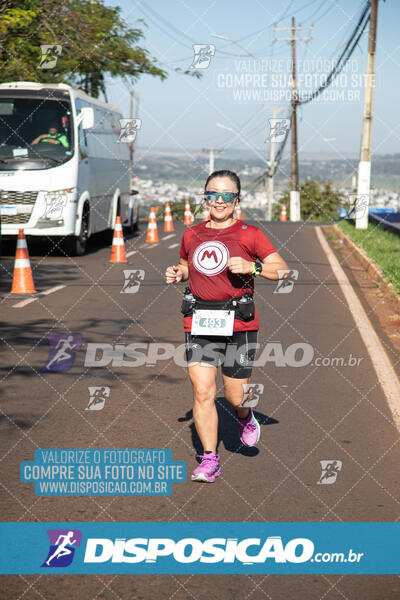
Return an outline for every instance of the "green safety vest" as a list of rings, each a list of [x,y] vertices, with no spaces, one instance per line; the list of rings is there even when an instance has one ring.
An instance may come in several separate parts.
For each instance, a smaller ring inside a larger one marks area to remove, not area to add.
[[[68,149],[69,145],[68,140],[65,134],[58,134],[55,136],[49,134],[41,141],[45,142],[47,141],[46,137],[47,138],[57,139],[63,147],[67,147]]]

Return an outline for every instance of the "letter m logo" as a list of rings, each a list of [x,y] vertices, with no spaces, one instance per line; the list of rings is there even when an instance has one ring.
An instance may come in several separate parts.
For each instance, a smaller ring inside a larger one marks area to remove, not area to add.
[[[200,260],[202,261],[206,259],[206,258],[210,259],[213,258],[216,264],[218,261],[218,259],[215,250],[213,250],[210,252],[207,250],[205,250],[202,255]]]

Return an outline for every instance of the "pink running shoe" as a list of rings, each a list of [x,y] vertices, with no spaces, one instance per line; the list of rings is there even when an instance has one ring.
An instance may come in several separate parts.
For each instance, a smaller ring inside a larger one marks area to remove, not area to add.
[[[217,477],[221,474],[220,465],[220,460],[219,456],[213,453],[204,454],[202,455],[197,455],[197,457],[201,458],[201,463],[193,472],[191,477],[193,481],[210,482],[215,482],[216,477]]]
[[[239,436],[241,441],[243,445],[250,447],[256,445],[259,440],[260,436],[260,426],[258,422],[254,417],[252,408],[249,408],[249,413],[247,419],[238,419],[239,423]]]

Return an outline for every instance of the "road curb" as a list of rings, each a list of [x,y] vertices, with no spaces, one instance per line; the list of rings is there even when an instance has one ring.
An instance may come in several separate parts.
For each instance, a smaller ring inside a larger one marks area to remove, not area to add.
[[[333,226],[334,231],[347,247],[352,250],[359,263],[365,268],[368,274],[375,281],[381,284],[380,289],[385,295],[395,306],[396,310],[400,311],[400,296],[395,292],[393,284],[391,283],[383,273],[379,266],[374,263],[368,256],[363,249],[359,248],[338,226],[336,223]]]
[[[400,432],[400,382],[393,363],[361,302],[341,263],[341,257],[336,254],[319,226],[316,233],[326,257],[343,295],[368,353],[379,383],[385,395],[396,428]],[[373,390],[375,385],[363,396],[367,398],[369,392]]]

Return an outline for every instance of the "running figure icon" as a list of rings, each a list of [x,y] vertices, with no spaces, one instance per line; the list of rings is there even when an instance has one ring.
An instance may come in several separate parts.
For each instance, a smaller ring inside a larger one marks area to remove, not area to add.
[[[47,336],[50,344],[49,355],[47,362],[43,369],[46,372],[64,372],[69,370],[73,365],[76,351],[80,349],[82,342],[81,334],[76,333],[54,333]]]
[[[74,349],[72,344],[73,340],[73,336],[69,335],[66,339],[60,339],[55,347],[58,351],[48,363],[46,368],[49,369],[52,364],[60,362],[64,360],[70,359],[70,354],[66,351]]]
[[[69,531],[67,535],[60,535],[55,543],[57,547],[54,553],[50,556],[46,562],[47,565],[50,566],[50,562],[54,559],[57,558],[57,559],[67,555],[72,554],[72,550],[66,546],[71,545],[78,543],[76,539],[72,539],[74,534],[73,531]],[[64,540],[61,543],[60,540]]]
[[[82,540],[82,532],[78,529],[50,529],[46,531],[49,538],[50,544],[45,560],[40,567],[47,569],[51,569],[56,568],[56,569],[68,567],[73,561],[76,550],[80,547]]]

